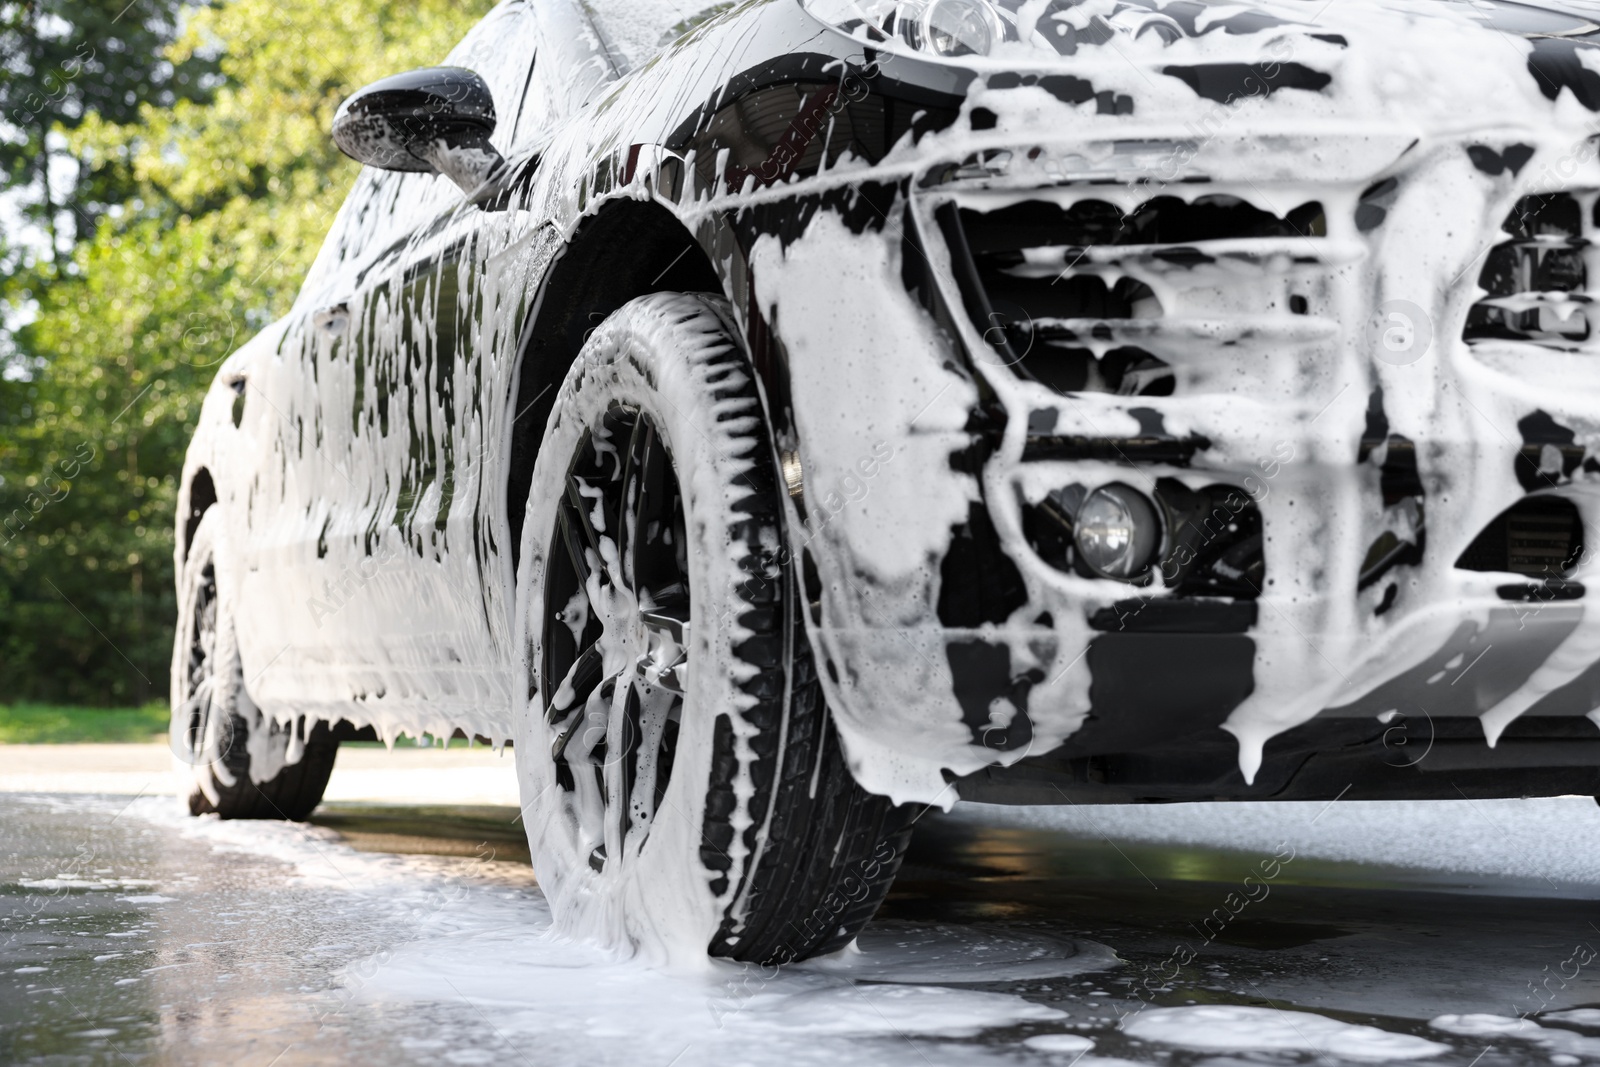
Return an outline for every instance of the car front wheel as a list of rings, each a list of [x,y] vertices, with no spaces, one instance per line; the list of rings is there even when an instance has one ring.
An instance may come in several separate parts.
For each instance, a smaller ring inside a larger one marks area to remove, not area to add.
[[[526,513],[518,587],[519,653],[516,752],[535,870],[561,924],[576,932],[673,956],[678,949],[758,962],[787,962],[837,950],[850,942],[880,904],[900,863],[915,811],[862,791],[850,774],[831,724],[806,637],[799,590],[783,549],[780,490],[756,384],[736,343],[725,302],[696,295],[653,294],[624,306],[594,331],[563,385],[538,457]]]

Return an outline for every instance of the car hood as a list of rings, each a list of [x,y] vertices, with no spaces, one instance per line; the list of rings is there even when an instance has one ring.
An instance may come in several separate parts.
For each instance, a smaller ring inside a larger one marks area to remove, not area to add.
[[[1301,39],[1357,50],[1395,62],[1430,66],[1442,64],[1498,67],[1521,61],[1545,97],[1554,100],[1565,87],[1589,110],[1600,109],[1600,73],[1600,57],[1582,60],[1578,56],[1600,45],[1600,4],[1512,2],[1508,0],[1313,0],[1258,0],[1244,4],[1223,0],[1136,0],[1118,3],[1106,21],[1136,41],[1153,34],[1167,47],[1189,42],[1221,59],[1247,54],[1264,43]],[[1280,87],[1291,87],[1294,78],[1319,84],[1328,73],[1290,59],[1283,62],[1305,68]]]
[[[1010,41],[991,55],[941,63],[947,72],[973,77],[976,89],[1037,86],[1072,105],[1098,98],[1101,114],[1190,118],[1219,104],[1266,103],[1276,115],[1397,123],[1426,131],[1492,124],[1547,125],[1555,105],[1558,122],[1593,121],[1600,99],[1600,4],[1541,4],[1491,0],[1087,0],[1024,5],[1019,14],[1046,9],[1036,28],[1054,47]]]
[[[1140,14],[1164,16],[1186,37],[1202,37],[1218,32],[1227,35],[1245,35],[1289,27],[1314,27],[1319,32],[1335,32],[1340,29],[1361,30],[1370,7],[1375,6],[1406,15],[1451,20],[1525,38],[1585,39],[1600,33],[1600,5],[1577,3],[1528,3],[1509,0],[1389,0],[1373,5],[1293,0],[1255,0],[1248,2],[1225,0],[1117,0],[1111,20],[1134,23]]]

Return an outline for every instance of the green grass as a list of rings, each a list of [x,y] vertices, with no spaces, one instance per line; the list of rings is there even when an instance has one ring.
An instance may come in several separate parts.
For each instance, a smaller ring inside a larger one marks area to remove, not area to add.
[[[0,704],[0,744],[130,743],[164,740],[168,733],[169,711],[165,703],[152,703],[140,708],[99,708],[22,703],[9,705]],[[468,748],[468,741],[463,738],[452,739],[446,747],[441,740],[424,735],[433,747]],[[403,734],[395,742],[395,748],[418,747],[418,739]],[[355,747],[384,747],[379,742],[344,742]]]
[[[437,748],[465,749],[470,747],[467,738],[454,738],[446,742],[427,734],[422,735],[428,740],[425,744],[408,735],[402,734],[395,741],[393,748],[431,747]],[[360,748],[382,748],[387,747],[381,742],[361,742],[345,741],[340,744]],[[477,745],[479,749],[484,745]]]
[[[149,742],[163,738],[168,731],[169,711],[165,703],[153,703],[140,708],[94,708],[23,703],[0,706],[0,744]]]

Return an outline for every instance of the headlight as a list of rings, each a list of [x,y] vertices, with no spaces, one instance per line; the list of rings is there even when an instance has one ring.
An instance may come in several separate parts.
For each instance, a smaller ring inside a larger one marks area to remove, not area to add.
[[[1144,576],[1159,544],[1161,531],[1154,507],[1144,495],[1125,485],[1111,484],[1091,492],[1077,511],[1074,535],[1080,558],[1089,569],[1100,576],[1125,581],[1136,581]]]
[[[972,54],[987,55],[1004,34],[1003,23],[995,8],[985,0],[933,0],[924,4],[913,0],[897,5],[895,20],[902,33],[915,48],[938,55],[952,57]]]
[[[927,55],[945,58],[989,54],[999,42],[1015,38],[1015,15],[989,0],[800,0],[809,12],[867,45],[880,48],[908,48]]]

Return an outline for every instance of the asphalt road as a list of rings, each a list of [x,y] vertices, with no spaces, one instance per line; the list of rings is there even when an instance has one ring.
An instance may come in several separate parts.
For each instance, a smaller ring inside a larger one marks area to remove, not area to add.
[[[767,1064],[1143,1064],[1173,1067],[1404,1061],[1455,1067],[1600,1062],[1600,1010],[1600,980],[1600,878],[1591,877],[1600,811],[1586,801],[1519,809],[1432,810],[1433,825],[1409,825],[1404,806],[1384,808],[1367,862],[1317,856],[1316,840],[1340,856],[1367,839],[1312,810],[1254,813],[1245,824],[1204,832],[1184,830],[1179,809],[1083,811],[1066,829],[1007,824],[992,810],[926,817],[893,894],[851,961],[772,974],[724,965],[671,974],[553,935],[512,809],[326,805],[311,828],[185,819],[168,798],[0,794],[0,1063],[290,1063]],[[1483,855],[1452,863],[1451,819],[1464,840],[1485,840]],[[1282,1009],[1282,1015],[1221,1010],[1231,1006]],[[1151,840],[1165,835],[1211,840],[1205,844]]]

